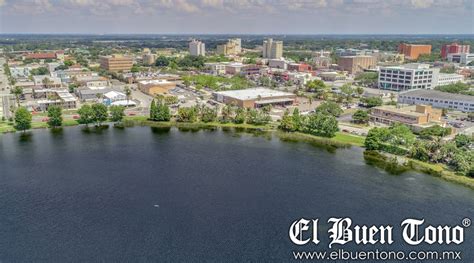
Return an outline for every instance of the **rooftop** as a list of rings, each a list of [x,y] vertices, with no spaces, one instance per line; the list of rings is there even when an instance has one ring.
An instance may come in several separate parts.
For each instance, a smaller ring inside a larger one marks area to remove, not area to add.
[[[156,84],[167,84],[171,83],[171,82],[165,79],[157,79],[153,80],[143,80],[138,82],[143,85]]]
[[[249,89],[238,90],[222,91],[216,92],[214,93],[230,97],[241,100],[248,100],[262,98],[267,98],[283,96],[295,96],[295,95],[291,93],[274,90],[265,88],[251,88]]]
[[[459,94],[450,93],[433,90],[418,89],[416,90],[412,90],[400,93],[400,95],[404,95],[418,97],[422,97],[430,99],[442,99],[449,100],[468,101],[474,104],[474,96]]]

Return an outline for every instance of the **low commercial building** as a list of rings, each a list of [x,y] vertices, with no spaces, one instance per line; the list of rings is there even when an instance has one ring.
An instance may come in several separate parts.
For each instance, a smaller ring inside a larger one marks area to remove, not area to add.
[[[150,95],[154,96],[158,94],[167,94],[170,90],[175,88],[176,87],[176,83],[163,79],[157,79],[155,80],[147,80],[139,81],[138,84],[138,89],[143,92]]]
[[[289,71],[293,71],[304,72],[312,71],[312,67],[310,65],[303,63],[290,63],[287,68]]]
[[[419,56],[425,54],[431,54],[431,45],[408,44],[407,44],[404,43],[400,44],[398,50],[400,54],[404,54],[405,58],[407,59],[414,60],[418,59]]]
[[[216,100],[223,103],[227,104],[234,105],[245,108],[258,108],[267,105],[279,105],[283,106],[288,105],[292,105],[296,99],[296,95],[291,93],[283,92],[265,88],[250,88],[252,89],[235,90],[214,92],[213,95]]]
[[[465,81],[464,80],[464,76],[459,74],[450,74],[440,73],[436,75],[435,76],[435,86],[442,86],[456,83]]]
[[[322,80],[327,81],[345,80],[346,78],[346,76],[342,74],[340,74],[334,71],[329,71],[331,72],[322,72],[318,74],[318,78],[319,76]]]
[[[115,54],[115,55],[108,56],[104,56],[100,57],[100,67],[105,70],[113,72],[126,72],[130,71],[133,65],[133,59],[132,57]]]
[[[436,86],[436,77],[439,73],[439,69],[433,68],[429,68],[431,67],[427,64],[412,63],[399,66],[381,67],[380,70],[378,80],[378,87],[381,89],[396,91],[404,91],[414,89],[431,89]]]
[[[435,90],[413,90],[405,92],[399,94],[398,99],[398,103],[403,104],[413,104],[411,105],[427,104],[431,105],[436,108],[441,108],[457,110],[465,112],[474,112],[474,98],[473,96],[458,94],[448,93]]]
[[[35,102],[39,105],[38,106],[41,111],[47,111],[50,106],[58,106],[64,109],[75,109],[77,105],[77,99],[71,94],[67,90],[45,89],[36,89],[33,93],[34,98],[39,99]]]
[[[230,63],[225,66],[225,73],[231,75],[233,75],[240,74],[241,70],[244,66],[242,63]]]
[[[268,65],[270,68],[283,69],[287,70],[288,61],[287,61],[283,59],[269,59],[268,61]]]
[[[246,64],[241,67],[240,72],[241,75],[257,75],[261,73],[262,67],[262,66],[254,64]]]
[[[365,71],[363,70],[371,69],[375,68],[376,64],[376,58],[372,56],[343,56],[338,59],[338,65],[340,69],[340,70],[347,71],[351,74],[355,74],[361,72]]]
[[[107,93],[113,90],[109,88],[87,88],[83,87],[85,88],[80,88],[75,90],[76,95],[78,96],[81,101],[97,101],[99,98],[99,96],[102,97]]]
[[[217,62],[215,63],[205,63],[205,69],[207,73],[214,75],[221,75],[225,74],[226,63],[221,63]]]
[[[62,84],[62,83],[61,79],[56,77],[52,77],[49,75],[36,75],[38,76],[33,76],[33,81],[36,87],[37,86],[43,86],[47,88],[60,88]]]
[[[390,125],[396,123],[400,123],[404,124],[408,126],[413,130],[418,131],[422,129],[435,125],[446,126],[446,123],[442,119],[442,111],[439,109],[435,109],[430,105],[418,105],[402,107],[389,105],[385,106],[381,106],[375,107],[371,109],[370,117],[370,121],[387,125]]]

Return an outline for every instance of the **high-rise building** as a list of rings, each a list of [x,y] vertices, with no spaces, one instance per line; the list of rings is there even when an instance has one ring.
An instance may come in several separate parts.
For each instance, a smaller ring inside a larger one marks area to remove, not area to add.
[[[131,57],[120,55],[114,55],[110,56],[104,56],[100,57],[100,67],[103,69],[114,72],[125,71],[130,71],[133,65],[133,58]]]
[[[196,40],[192,40],[189,44],[189,51],[191,55],[196,56],[205,56],[205,45],[203,42]]]
[[[443,59],[445,59],[449,56],[448,55],[452,54],[469,53],[470,49],[470,46],[468,45],[460,45],[456,43],[451,43],[453,44],[446,44],[442,46],[441,51],[441,55]]]
[[[431,45],[422,45],[408,44],[402,43],[401,45],[400,43],[398,50],[400,54],[404,54],[406,59],[414,60],[418,59],[419,56],[423,54],[431,54]]]
[[[371,69],[375,67],[376,65],[376,58],[372,56],[343,56],[338,58],[338,65],[340,69],[344,71],[348,71],[351,74],[353,74],[364,71],[366,69]]]
[[[269,39],[263,41],[263,58],[275,59],[279,59],[283,57],[283,42],[281,41],[273,41],[273,39],[271,38],[267,38]]]
[[[241,53],[241,39],[239,38],[235,38],[233,39],[229,39],[227,43],[219,45],[217,45],[217,52],[218,54],[227,55],[236,55]]]
[[[429,64],[423,64],[413,63],[400,66],[381,67],[379,72],[378,85],[380,89],[390,90],[397,91],[404,91],[414,89],[430,89],[434,88],[437,84],[439,69],[435,68],[430,68]]]

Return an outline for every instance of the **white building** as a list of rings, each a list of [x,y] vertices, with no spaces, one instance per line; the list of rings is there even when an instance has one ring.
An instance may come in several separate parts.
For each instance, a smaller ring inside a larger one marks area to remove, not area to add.
[[[270,68],[285,69],[285,70],[287,69],[288,61],[287,61],[283,59],[269,59],[268,61],[268,65]]]
[[[451,62],[463,64],[465,65],[470,63],[470,62],[474,61],[474,53],[457,53],[455,54],[448,54],[447,57],[448,61]]]
[[[459,74],[450,74],[440,73],[436,75],[435,76],[435,82],[434,80],[435,85],[433,86],[442,86],[464,81],[464,76]]]
[[[430,68],[429,64],[423,64],[413,63],[399,66],[381,67],[379,72],[378,83],[378,87],[381,89],[397,91],[404,91],[414,89],[431,89],[436,86],[436,80],[439,73],[439,69],[435,68]]]
[[[283,57],[283,42],[281,41],[273,41],[273,39],[271,38],[267,38],[269,39],[263,41],[263,58],[275,59],[279,59]]]
[[[225,74],[226,65],[230,63],[227,62],[218,62],[214,63],[205,63],[205,68],[208,73],[214,75],[221,75]]]
[[[435,90],[425,90],[419,89],[400,93],[398,97],[398,103],[403,104],[427,104],[431,105],[436,108],[443,108],[457,110],[465,112],[474,112],[474,98],[473,96],[458,94],[448,93]]]
[[[205,56],[205,45],[203,42],[196,40],[192,40],[189,44],[189,51],[191,55],[196,56]]]

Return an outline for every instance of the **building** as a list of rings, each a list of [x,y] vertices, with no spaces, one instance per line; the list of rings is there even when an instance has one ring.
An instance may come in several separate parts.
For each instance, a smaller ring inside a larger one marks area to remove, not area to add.
[[[30,53],[25,55],[24,58],[27,59],[55,59],[57,58],[56,53],[52,52],[48,52],[50,53]]]
[[[285,69],[286,71],[288,63],[286,60],[282,59],[269,59],[268,61],[268,65],[270,68]]]
[[[60,88],[62,84],[62,82],[60,78],[56,77],[52,77],[49,75],[35,75],[37,76],[33,76],[33,81],[36,87],[37,86],[43,86],[47,88]]]
[[[319,76],[322,80],[327,81],[345,80],[346,78],[346,76],[342,74],[340,74],[334,71],[330,71],[328,72],[322,72],[318,74],[318,78]]]
[[[240,74],[241,70],[244,66],[242,63],[230,63],[225,65],[225,74],[233,75]]]
[[[113,90],[109,88],[90,88],[82,87],[84,88],[79,88],[75,90],[75,94],[78,96],[81,101],[96,101],[105,94]]]
[[[380,106],[372,108],[369,117],[370,121],[387,125],[391,125],[395,123],[400,123],[404,124],[408,126],[413,130],[418,131],[425,128],[435,125],[446,126],[446,123],[442,119],[442,111],[439,109],[435,109],[430,105],[423,105],[415,105],[403,107],[388,105],[384,106]]]
[[[457,110],[465,112],[474,112],[474,98],[473,96],[458,94],[448,93],[435,90],[413,90],[405,92],[399,94],[398,99],[398,103],[403,104],[413,104],[411,105],[427,104],[431,105],[436,108],[441,108]]]
[[[47,111],[50,106],[58,106],[64,109],[75,109],[77,105],[77,99],[66,90],[46,89],[36,89],[33,93],[33,97],[40,100],[35,101],[41,111]]]
[[[153,65],[155,63],[156,57],[154,54],[149,53],[145,53],[144,55],[143,53],[142,60],[143,64],[148,65]]]
[[[152,96],[160,94],[165,94],[169,92],[169,90],[173,89],[176,87],[176,83],[174,82],[169,81],[165,79],[156,79],[154,80],[147,80],[139,81],[138,84],[138,89],[143,92]]]
[[[189,51],[192,56],[205,56],[205,43],[202,42],[197,40],[192,40],[189,44]]]
[[[414,89],[431,89],[435,87],[437,80],[437,76],[439,73],[439,69],[435,68],[431,68],[428,64],[411,63],[413,64],[406,64],[401,66],[397,66],[381,67],[379,72],[378,83],[378,87],[381,89],[396,91],[404,91]]]
[[[288,105],[292,105],[296,98],[295,94],[264,88],[253,88],[249,89],[222,91],[212,93],[216,101],[228,104],[230,104],[245,108],[258,108],[267,105],[279,105],[283,106]]]
[[[404,54],[405,58],[407,59],[414,60],[418,59],[419,56],[423,54],[431,54],[431,45],[423,45],[407,44],[403,43],[399,45],[398,50],[400,54]]]
[[[229,64],[226,62],[221,62],[223,63],[217,62],[213,63],[205,63],[205,69],[207,73],[214,75],[222,75],[226,73],[226,64]]]
[[[288,64],[287,68],[289,71],[293,71],[304,72],[312,71],[312,67],[310,65],[303,63],[292,63]]]
[[[469,53],[470,49],[470,46],[468,45],[460,45],[456,43],[451,43],[453,44],[446,44],[442,46],[441,51],[441,55],[443,59],[447,59],[448,55],[450,54],[454,54]]]
[[[217,45],[217,53],[223,55],[235,55],[240,54],[242,49],[241,46],[241,39],[239,38],[235,38],[233,39],[229,39],[227,43],[219,45]]]
[[[375,68],[376,64],[376,58],[372,56],[343,56],[338,59],[338,65],[340,69],[340,70],[347,71],[351,74],[355,74],[361,72],[362,72],[367,69],[371,69]]]
[[[269,39],[263,41],[263,58],[274,59],[279,59],[283,57],[283,42],[281,41],[273,41],[273,39],[271,38],[267,38]]]
[[[133,59],[132,57],[120,55],[116,54],[117,55],[108,56],[104,56],[100,57],[100,67],[105,70],[113,72],[126,72],[130,71],[133,65]]]
[[[435,74],[434,86],[441,86],[458,83],[459,82],[463,82],[464,80],[464,76],[459,74],[453,74],[437,73],[439,74]]]
[[[447,58],[449,62],[459,63],[465,65],[466,65],[474,61],[474,53],[462,53],[458,54],[449,54],[448,53]]]

